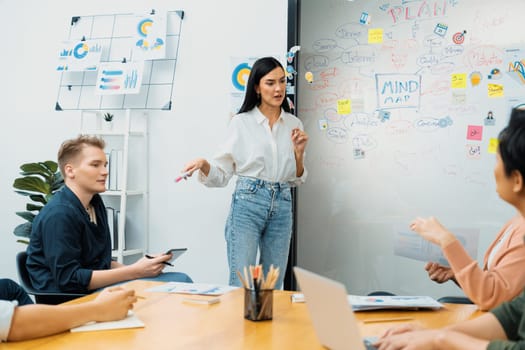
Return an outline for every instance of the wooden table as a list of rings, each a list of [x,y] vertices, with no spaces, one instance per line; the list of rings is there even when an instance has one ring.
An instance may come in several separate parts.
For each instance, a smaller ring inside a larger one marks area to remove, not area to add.
[[[0,349],[86,349],[91,350],[104,349],[143,350],[184,349],[188,350],[201,349],[321,349],[304,303],[291,303],[290,291],[274,291],[273,321],[250,322],[243,318],[243,290],[239,289],[221,296],[221,302],[213,305],[190,304],[182,301],[186,295],[151,292],[145,292],[146,289],[159,284],[159,282],[141,281],[134,281],[127,284],[125,288],[132,288],[146,299],[139,299],[135,305],[134,312],[145,324],[145,328],[100,331],[96,332],[73,333],[67,332],[35,340],[0,344]],[[435,328],[479,316],[481,312],[473,305],[446,304],[446,308],[439,311],[374,311],[356,313],[363,336],[379,335],[386,329],[394,324],[390,322],[364,323],[363,321],[371,318],[410,317],[425,327]],[[77,302],[94,297],[88,296],[72,302]]]

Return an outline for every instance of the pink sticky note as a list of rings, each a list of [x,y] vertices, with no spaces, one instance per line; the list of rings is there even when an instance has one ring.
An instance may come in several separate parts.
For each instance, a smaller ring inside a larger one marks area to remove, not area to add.
[[[482,139],[483,126],[475,125],[469,125],[467,131],[467,139],[470,140],[474,140],[481,141]]]

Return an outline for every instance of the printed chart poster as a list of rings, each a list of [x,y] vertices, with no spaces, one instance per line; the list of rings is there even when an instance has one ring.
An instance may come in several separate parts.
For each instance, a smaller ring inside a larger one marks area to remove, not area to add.
[[[98,73],[95,90],[95,95],[108,95],[131,94],[135,94],[139,93],[142,80],[144,65],[144,61],[139,62],[121,63],[115,62],[101,63]]]
[[[232,115],[236,115],[241,106],[242,102],[244,98],[245,90],[252,67],[257,58],[253,57],[245,57],[241,58],[237,57],[236,58],[232,57],[231,60],[231,65],[230,102],[231,100],[230,112]]]
[[[96,71],[101,60],[102,48],[100,42],[93,40],[88,41],[66,41],[62,42],[59,50],[58,61],[56,68],[56,71]]]
[[[525,85],[525,50],[522,48],[510,48],[505,50],[505,58],[508,69],[507,73],[515,82],[521,86]]]
[[[134,24],[135,28],[133,40],[133,48],[132,52],[134,61],[141,60],[149,60],[166,58],[166,30],[167,28],[165,15],[156,14],[147,16],[137,15],[136,20]]]
[[[448,262],[444,256],[440,248],[436,245],[426,240],[416,233],[405,229],[400,229],[398,228],[395,233],[394,244],[394,255],[410,258],[416,260],[427,262],[436,262],[444,266],[449,266]],[[453,228],[449,230],[454,233],[457,238],[472,258],[476,259],[477,257],[479,237],[479,230],[463,228]]]

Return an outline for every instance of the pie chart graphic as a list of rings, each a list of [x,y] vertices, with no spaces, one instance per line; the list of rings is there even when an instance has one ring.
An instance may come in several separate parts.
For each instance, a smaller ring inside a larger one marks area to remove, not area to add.
[[[88,45],[82,42],[76,45],[73,51],[73,54],[76,59],[82,59],[88,55],[89,49]]]
[[[244,91],[248,80],[248,77],[251,71],[251,67],[246,63],[242,63],[238,65],[237,65],[233,71],[232,76],[232,83],[235,88],[240,91]]]
[[[141,21],[140,21],[137,27],[138,33],[140,35],[143,37],[147,37],[149,30],[149,28],[153,25],[153,21],[150,19],[145,19]]]

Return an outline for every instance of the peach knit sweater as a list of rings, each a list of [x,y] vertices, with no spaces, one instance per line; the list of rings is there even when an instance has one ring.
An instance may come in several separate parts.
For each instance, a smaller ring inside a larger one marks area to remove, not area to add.
[[[483,268],[480,268],[476,260],[470,257],[457,239],[444,248],[443,252],[455,274],[455,278],[467,297],[471,299],[481,310],[488,310],[505,301],[509,301],[519,294],[525,288],[525,246],[524,242],[525,228],[525,220],[522,216],[518,215],[505,224],[487,250],[484,256]],[[499,249],[494,255],[490,269],[487,268],[487,261],[491,251],[510,226],[511,230]]]

